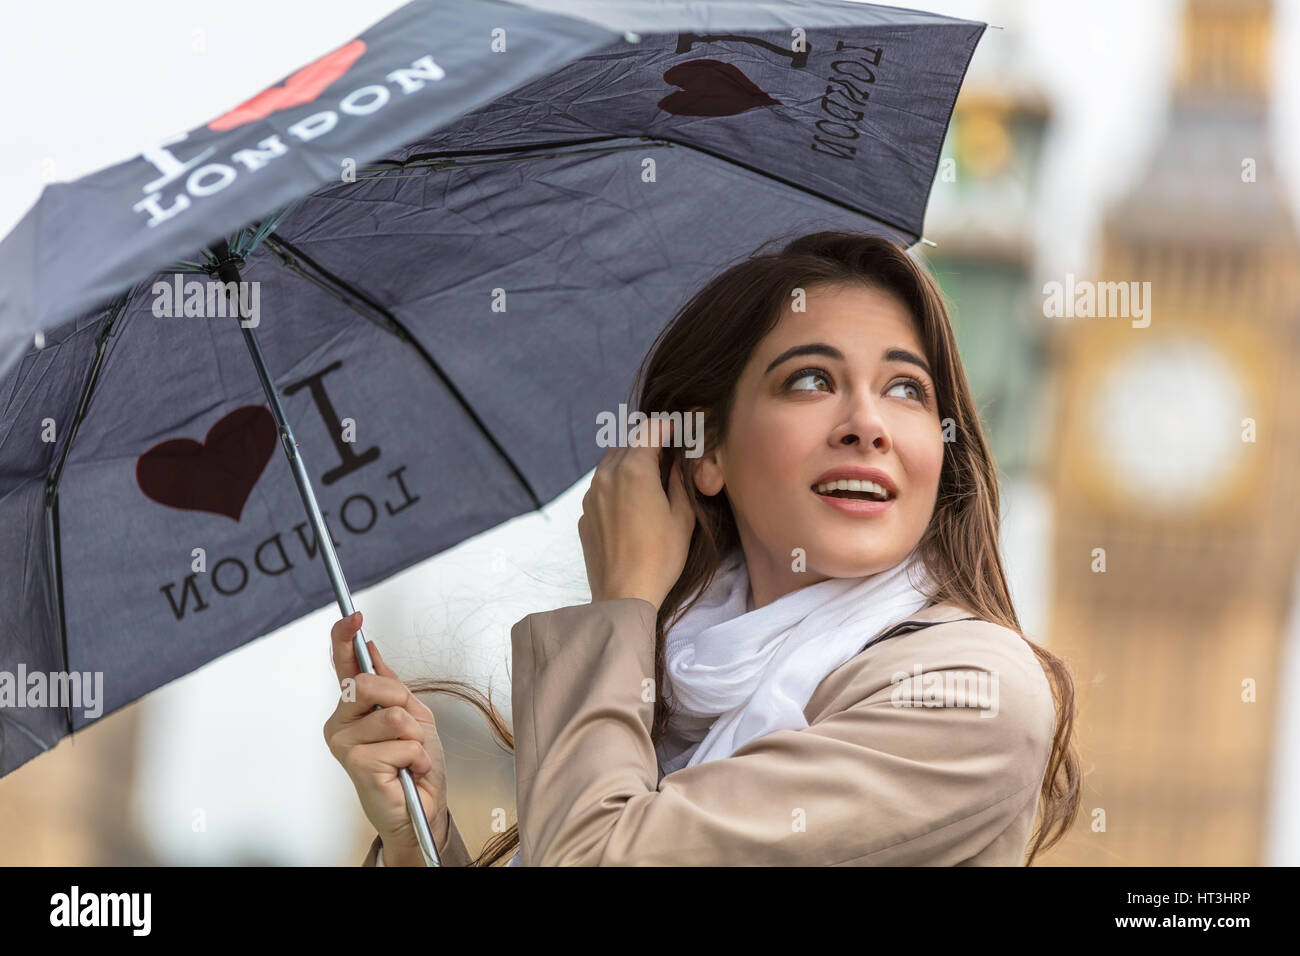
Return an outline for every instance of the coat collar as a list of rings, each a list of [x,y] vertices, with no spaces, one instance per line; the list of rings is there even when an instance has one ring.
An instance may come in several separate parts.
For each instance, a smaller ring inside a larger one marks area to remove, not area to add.
[[[957,604],[945,601],[931,604],[884,628],[864,643],[861,651],[826,677],[817,687],[804,710],[806,720],[811,724],[822,716],[831,702],[865,671],[861,655],[881,641],[897,634],[901,635],[925,626],[970,618],[979,618],[972,611]]]
[[[884,628],[871,637],[873,641],[879,636],[897,628],[907,630],[904,625],[912,623],[937,624],[965,618],[978,617],[972,611],[949,600],[931,604]]]
[[[963,606],[950,601],[944,601],[932,604],[908,616],[907,620],[916,620],[931,623],[945,622],[965,617],[977,616],[974,612]]]

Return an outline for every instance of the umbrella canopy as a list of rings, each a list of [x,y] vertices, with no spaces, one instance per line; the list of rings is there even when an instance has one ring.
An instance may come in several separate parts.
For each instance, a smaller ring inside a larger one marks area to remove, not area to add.
[[[953,103],[985,23],[849,2],[610,2],[415,2],[214,120],[78,182],[52,185],[0,246],[0,597],[11,614],[0,645],[0,776],[145,693],[329,602],[331,590],[290,469],[271,463],[279,440],[239,325],[254,327],[350,583],[362,588],[554,498],[598,463],[597,415],[618,412],[642,355],[671,315],[703,280],[773,237],[844,227],[916,243]],[[241,317],[220,314],[205,271],[224,237],[246,282]],[[102,673],[102,691],[91,707],[76,705],[33,675]]]

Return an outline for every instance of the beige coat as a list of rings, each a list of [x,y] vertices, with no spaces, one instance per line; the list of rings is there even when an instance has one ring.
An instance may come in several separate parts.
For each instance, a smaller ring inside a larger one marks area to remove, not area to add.
[[[646,600],[627,598],[530,614],[512,628],[512,691],[517,807],[523,865],[1022,865],[1055,730],[1055,712],[1048,682],[1029,646],[1017,634],[947,602],[929,606],[873,636],[869,646],[823,679],[805,708],[807,729],[778,731],[751,741],[727,758],[684,768],[661,778],[650,734],[654,700],[643,682],[653,678],[655,608]],[[444,866],[466,866],[472,859],[452,819],[446,847],[439,847]],[[377,836],[363,865],[373,866],[380,843]]]

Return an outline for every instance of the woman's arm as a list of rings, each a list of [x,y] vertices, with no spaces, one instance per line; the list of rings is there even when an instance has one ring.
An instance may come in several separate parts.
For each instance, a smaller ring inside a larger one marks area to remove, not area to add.
[[[775,732],[748,743],[729,758],[681,769],[659,781],[650,730],[654,704],[645,682],[653,678],[654,605],[643,599],[623,598],[530,615],[514,625],[512,689],[519,822],[523,865],[954,865],[975,856],[1026,813],[1032,814],[1050,750],[1056,717],[1047,681],[1027,645],[1013,632],[986,622],[952,622],[885,642],[865,653],[845,707],[805,729]],[[915,667],[931,675],[996,677],[996,715],[971,707],[899,707],[895,700],[900,683],[922,689]]]

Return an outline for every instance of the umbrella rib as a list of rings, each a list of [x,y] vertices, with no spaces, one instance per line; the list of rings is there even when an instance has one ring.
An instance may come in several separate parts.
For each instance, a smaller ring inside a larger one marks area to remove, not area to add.
[[[123,314],[134,287],[116,297],[109,315],[96,337],[96,353],[79,397],[77,409],[58,460],[51,474],[47,476],[45,500],[47,539],[56,603],[55,609],[60,636],[63,670],[66,675],[70,671],[62,573],[61,546],[58,516],[58,493],[63,471],[81,422],[87,412],[93,390],[98,380],[111,331],[118,318]],[[65,716],[69,735],[74,732],[71,711],[71,697],[65,703]]]
[[[479,149],[451,150],[412,154],[404,160],[379,159],[372,161],[372,165],[381,164],[398,168],[421,163],[428,160],[448,158],[497,155],[525,152],[541,149],[551,149],[631,138],[626,136],[615,134],[606,134],[597,136],[574,139],[523,144]],[[638,138],[644,139],[651,138],[643,136]]]
[[[364,303],[356,301],[325,280],[311,273],[301,265],[277,239],[268,236],[264,241],[264,245],[278,256],[283,265],[351,309],[382,330],[399,338],[403,336],[403,330],[381,315],[368,308],[363,308]]]
[[[272,249],[277,245],[318,273],[341,293],[352,297],[383,318],[388,324],[387,330],[400,340],[413,347],[449,391],[482,434],[504,461],[533,503],[535,510],[541,510],[544,505],[518,466],[497,440],[438,362],[393,313],[361,290],[337,276],[273,231],[265,240]],[[291,266],[281,257],[282,265]]]
[[[671,137],[642,135],[638,137],[613,135],[581,139],[543,142],[478,150],[456,150],[413,154],[405,160],[382,160],[374,161],[396,169],[426,164],[430,161],[446,158],[493,155],[526,152],[621,139],[649,140],[651,144],[664,144],[691,150],[740,168],[804,194],[809,195],[855,214],[863,216],[912,238],[912,244],[920,240],[920,233],[908,227],[799,183],[764,170],[751,164],[704,147]],[[373,162],[367,169],[377,169]],[[529,158],[552,158],[547,155]],[[634,142],[633,146],[646,145]]]
[[[688,143],[668,137],[659,137],[665,142],[701,153],[734,165],[795,190],[817,198],[846,210],[866,217],[898,231],[912,238],[914,244],[919,238],[918,232],[863,209],[793,181],[766,171],[752,165],[701,146]]]

